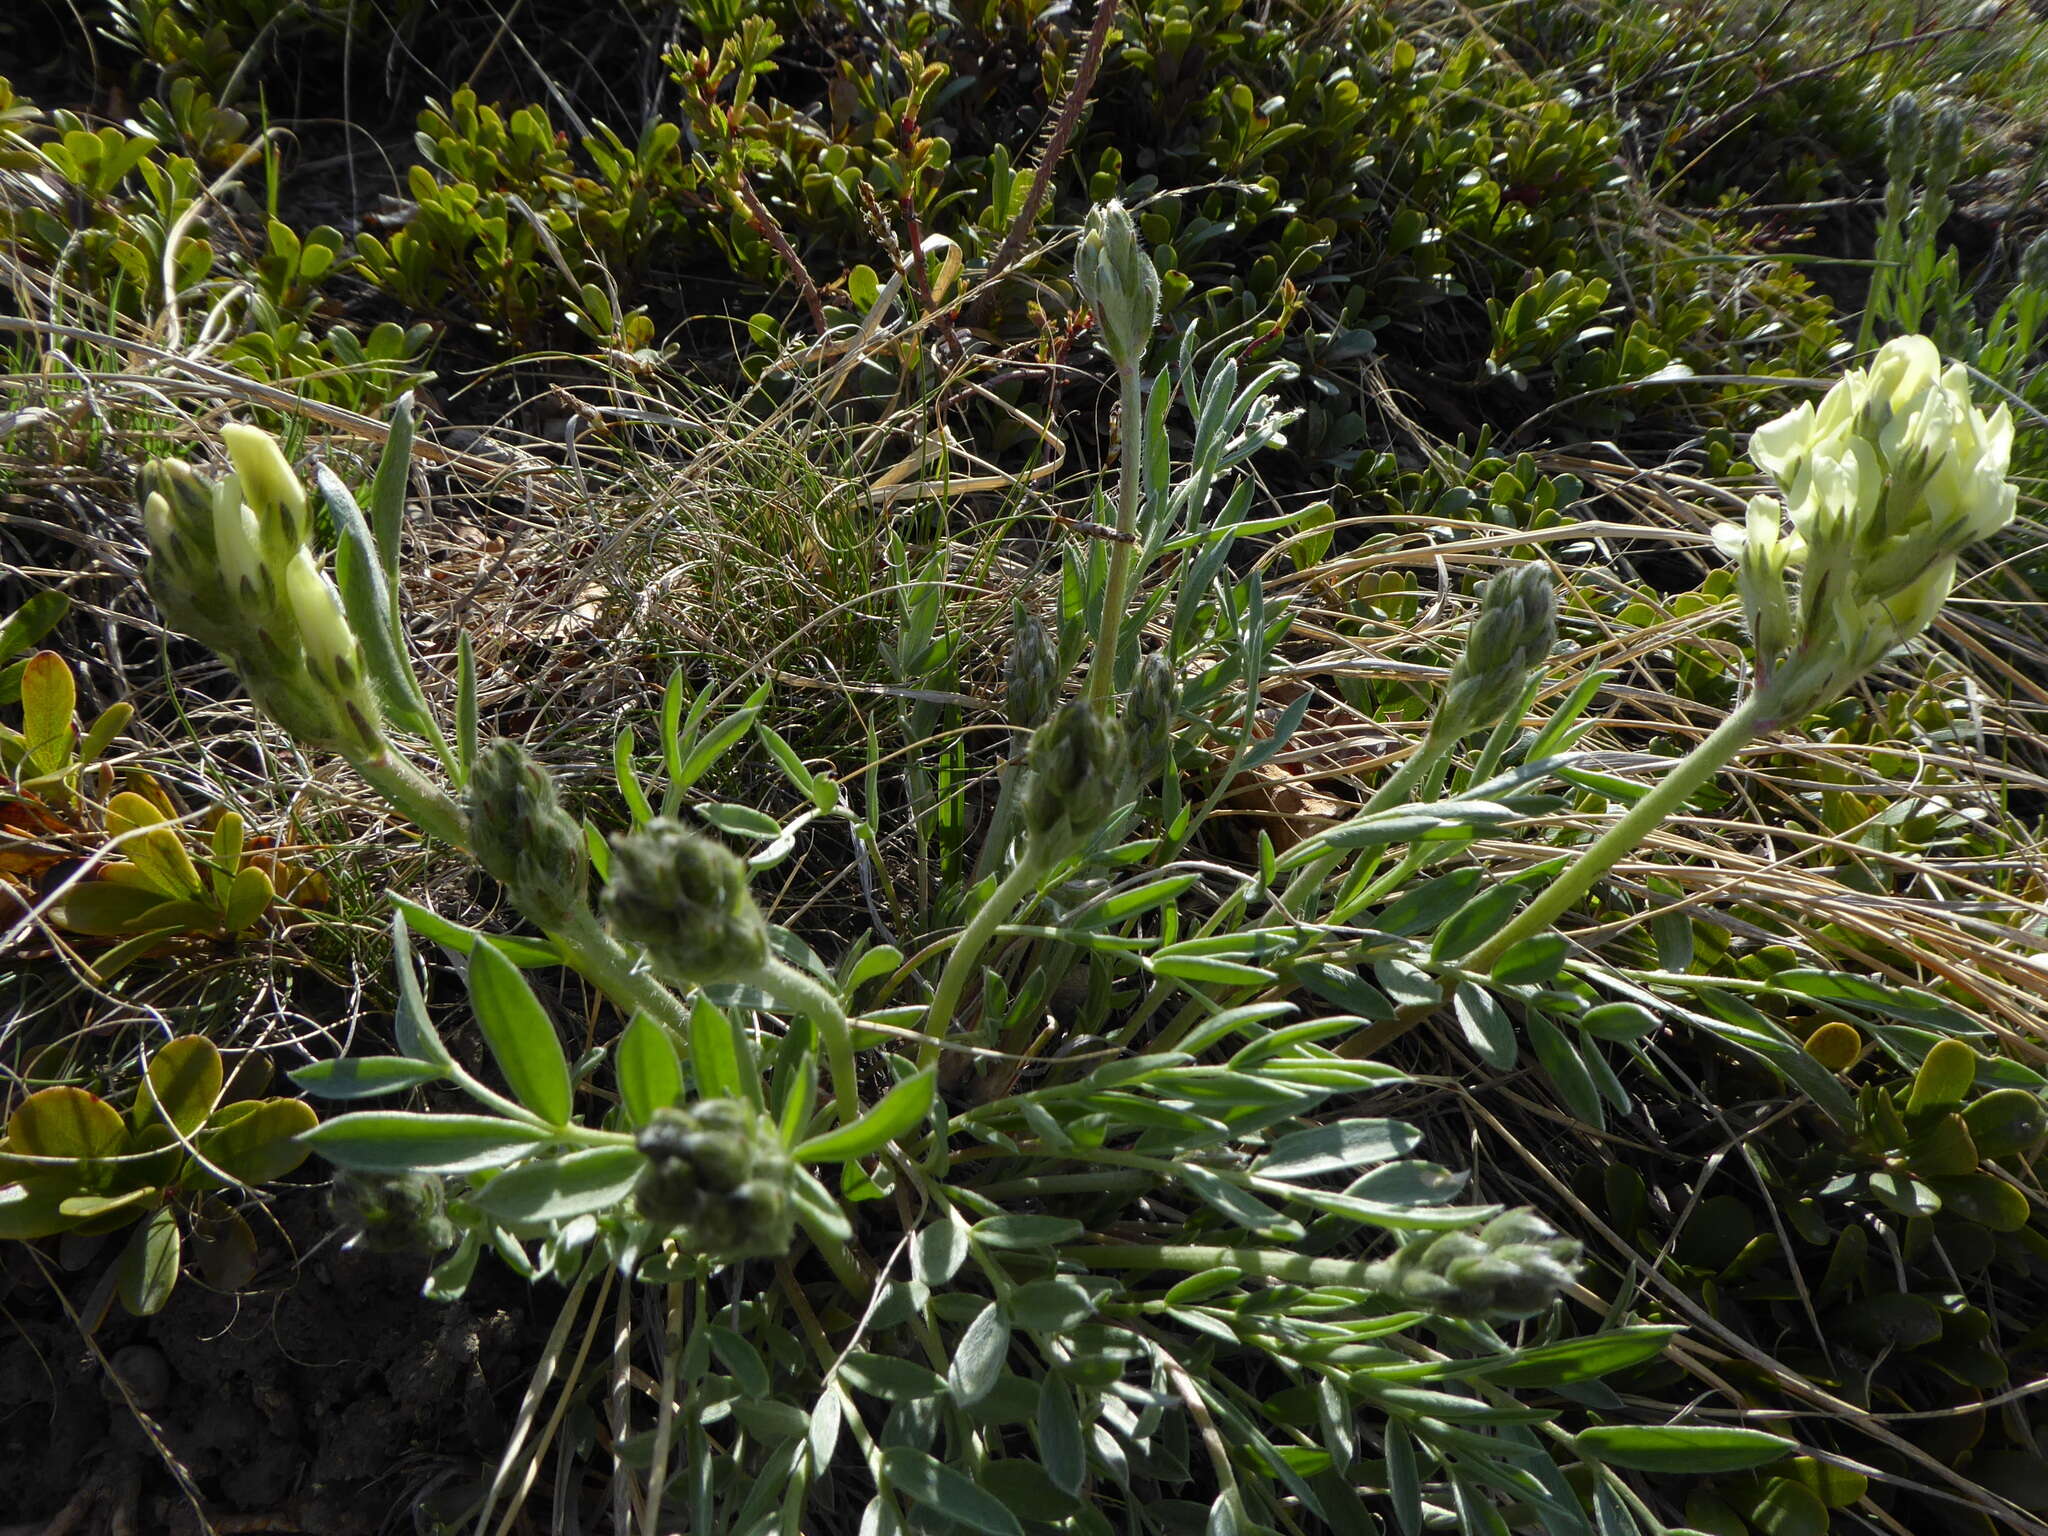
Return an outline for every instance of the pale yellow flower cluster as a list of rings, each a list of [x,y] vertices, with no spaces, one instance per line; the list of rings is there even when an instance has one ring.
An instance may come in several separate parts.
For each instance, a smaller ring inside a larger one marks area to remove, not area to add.
[[[153,594],[172,621],[225,656],[266,711],[304,742],[352,751],[375,750],[381,743],[381,714],[370,689],[361,646],[347,619],[339,595],[311,545],[307,495],[273,435],[254,427],[232,423],[221,430],[234,471],[209,481],[178,460],[156,460],[141,475],[143,528],[151,551],[146,577]]]
[[[1760,428],[1751,439],[1752,458],[1776,483],[1781,495],[1752,498],[1745,522],[1716,529],[1716,541],[1738,564],[1738,589],[1758,650],[1761,676],[1787,691],[1788,703],[1810,708],[1832,699],[1934,621],[1952,588],[1959,553],[2012,521],[2018,492],[2008,478],[2014,423],[2005,405],[1987,415],[1971,403],[1967,371],[1959,363],[1945,368],[1931,340],[1910,335],[1884,345],[1869,368],[1849,371],[1818,405],[1805,404]],[[1787,578],[1795,569],[1799,577],[1796,601]]]

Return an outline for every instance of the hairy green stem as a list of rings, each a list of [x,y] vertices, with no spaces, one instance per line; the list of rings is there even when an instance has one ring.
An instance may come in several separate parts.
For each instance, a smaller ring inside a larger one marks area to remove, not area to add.
[[[919,1052],[919,1069],[935,1066],[954,1013],[981,954],[998,928],[1037,888],[1043,862],[1033,839],[1026,842],[1018,862],[960,933],[938,980],[924,1026],[927,1038]]]
[[[1143,484],[1143,460],[1145,448],[1144,396],[1140,371],[1136,367],[1120,368],[1122,437],[1119,498],[1115,540],[1111,549],[1088,684],[1088,698],[1099,708],[1107,709],[1115,690],[1115,674],[1120,642],[1120,630],[1132,574],[1133,555]]]
[[[1368,1266],[1363,1262],[1314,1257],[1282,1250],[1188,1245],[1071,1245],[1062,1249],[1060,1255],[1090,1269],[1169,1270],[1197,1273],[1221,1267],[1235,1268],[1248,1276],[1312,1286],[1334,1286],[1369,1289],[1364,1277]]]
[[[736,976],[735,980],[769,993],[788,1008],[806,1015],[823,1035],[839,1120],[849,1124],[861,1111],[849,1020],[839,999],[829,989],[801,971],[771,956],[763,965]]]
[[[1773,723],[1782,708],[1775,689],[1759,689],[1594,842],[1583,850],[1523,911],[1463,961],[1463,968],[1483,974],[1513,945],[1547,930],[1613,866],[1634,849],[1708,780]]]
[[[350,758],[358,773],[393,806],[427,834],[458,849],[468,850],[467,817],[452,797],[402,757],[388,748],[373,756]]]
[[[680,1047],[688,1045],[690,1013],[680,999],[654,976],[641,959],[609,934],[587,908],[578,908],[566,924],[548,933],[567,963],[593,983],[625,1014],[644,1013],[667,1028]]]
[[[1357,814],[1359,819],[1402,803],[1449,749],[1449,744],[1434,745],[1427,738],[1369,798]],[[1281,913],[1296,913],[1303,902],[1320,889],[1348,855],[1349,850],[1335,849],[1320,854],[1298,870],[1285,889],[1271,920],[1278,921]]]

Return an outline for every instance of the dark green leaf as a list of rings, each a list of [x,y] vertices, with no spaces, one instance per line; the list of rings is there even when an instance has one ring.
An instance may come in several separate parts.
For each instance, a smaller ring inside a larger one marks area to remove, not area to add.
[[[152,1316],[166,1304],[178,1279],[181,1256],[181,1238],[175,1212],[168,1205],[155,1211],[148,1220],[139,1225],[122,1251],[117,1268],[117,1291],[125,1309],[133,1316]]]
[[[1555,978],[1561,969],[1569,949],[1568,941],[1560,934],[1535,934],[1510,947],[1494,965],[1490,974],[1493,981],[1502,986],[1543,985]]]
[[[1572,1439],[1575,1450],[1592,1459],[1631,1470],[1664,1474],[1703,1475],[1747,1470],[1779,1460],[1797,1449],[1797,1442],[1761,1431],[1731,1426],[1655,1426],[1607,1425],[1582,1430]]]

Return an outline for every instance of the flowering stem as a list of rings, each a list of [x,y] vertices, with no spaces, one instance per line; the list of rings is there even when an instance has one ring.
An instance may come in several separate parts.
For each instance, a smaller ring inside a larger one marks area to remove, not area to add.
[[[1033,838],[1025,843],[1017,864],[979,909],[959,935],[938,980],[924,1026],[927,1037],[918,1055],[920,1070],[934,1065],[966,984],[997,927],[1036,891],[1044,862]]]
[[[578,908],[566,923],[548,932],[569,965],[592,982],[625,1014],[644,1013],[666,1028],[678,1045],[688,1045],[690,1014],[678,997],[652,975],[642,960],[604,930],[589,910]]]
[[[1422,745],[1383,782],[1357,813],[1358,817],[1368,816],[1405,802],[1416,785],[1423,780],[1448,749],[1450,744],[1434,745],[1426,738]],[[1300,869],[1289,883],[1274,914],[1274,921],[1282,920],[1282,914],[1298,912],[1301,904],[1320,888],[1346,857],[1348,850],[1338,849],[1320,854]]]
[[[1312,1256],[1283,1250],[1213,1246],[1136,1244],[1132,1245],[1074,1245],[1061,1250],[1061,1256],[1090,1269],[1170,1270],[1197,1273],[1221,1267],[1235,1268],[1247,1276],[1311,1286],[1334,1286],[1362,1288],[1365,1263]]]
[[[457,849],[468,849],[467,819],[453,798],[405,759],[388,749],[374,755],[350,758],[357,770],[385,799],[424,832]]]
[[[1775,723],[1783,708],[1776,689],[1767,688],[1754,693],[1716,729],[1556,877],[1527,907],[1461,964],[1462,969],[1483,973],[1518,942],[1546,931],[1615,864],[1635,848],[1743,748]]]
[[[850,1123],[861,1111],[849,1021],[838,998],[829,989],[801,971],[771,956],[763,965],[736,975],[735,980],[769,993],[788,1008],[806,1015],[823,1035],[837,1108],[842,1123]]]
[[[1139,507],[1143,492],[1144,422],[1145,409],[1141,374],[1136,364],[1119,368],[1121,391],[1121,469],[1115,540],[1111,549],[1088,684],[1088,698],[1098,707],[1107,709],[1115,689],[1115,675],[1120,639],[1120,629],[1132,574],[1133,548],[1136,542]]]

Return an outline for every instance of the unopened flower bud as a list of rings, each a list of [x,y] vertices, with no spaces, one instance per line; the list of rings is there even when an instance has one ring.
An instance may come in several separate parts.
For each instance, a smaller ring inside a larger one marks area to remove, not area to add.
[[[1581,1245],[1560,1235],[1532,1210],[1507,1211],[1476,1230],[1432,1233],[1409,1242],[1389,1258],[1368,1266],[1367,1283],[1412,1306],[1446,1315],[1507,1321],[1532,1316],[1548,1308],[1574,1279]]]
[[[1115,808],[1123,766],[1118,730],[1083,697],[1070,701],[1034,734],[1028,759],[1032,777],[1025,801],[1026,824],[1032,834],[1066,843],[1083,841],[1097,830]]]
[[[1901,91],[1893,97],[1887,112],[1886,125],[1887,153],[1887,174],[1893,180],[1902,183],[1911,179],[1918,165],[1925,135],[1925,113],[1916,95],[1909,91]]]
[[[787,1253],[795,1231],[790,1190],[792,1163],[779,1137],[752,1107],[735,1099],[708,1100],[683,1108],[659,1107],[635,1140],[647,1163],[634,1188],[635,1208],[644,1219],[669,1229],[683,1245],[707,1256],[722,1259]]]
[[[1530,681],[1545,664],[1556,640],[1556,592],[1549,569],[1531,562],[1496,575],[1479,592],[1479,610],[1471,624],[1465,650],[1453,666],[1429,734],[1437,744],[1449,743],[1495,725],[1519,702]]]
[[[543,929],[556,930],[586,908],[588,856],[582,828],[561,806],[552,774],[517,742],[498,739],[479,752],[467,788],[467,813],[472,853],[487,872],[504,885],[523,912]]]
[[[1117,200],[1093,207],[1086,219],[1074,266],[1074,282],[1096,318],[1106,350],[1119,370],[1130,371],[1138,369],[1158,318],[1161,287],[1157,270],[1147,254],[1131,216]],[[1126,431],[1136,431],[1135,424],[1126,424]]]
[[[2018,277],[2020,282],[2038,293],[2048,294],[2048,231],[2035,237],[2022,251],[2018,264]]]
[[[344,1172],[335,1176],[328,1195],[329,1210],[340,1225],[352,1232],[344,1247],[387,1253],[410,1252],[432,1256],[456,1242],[456,1229],[446,1214],[444,1183],[438,1175]]]
[[[1163,770],[1170,754],[1172,731],[1178,700],[1178,687],[1172,666],[1164,654],[1155,652],[1141,661],[1127,704],[1122,730],[1129,773],[1142,785],[1149,785]]]
[[[230,475],[214,483],[212,494],[213,511],[212,526],[216,559],[230,599],[246,611],[267,616],[275,612],[279,598],[277,577],[265,560],[260,545],[260,532],[253,514],[241,497],[238,477]]]
[[[768,928],[749,893],[745,865],[725,847],[671,818],[658,818],[612,841],[611,876],[601,898],[605,919],[616,935],[644,947],[656,971],[683,985],[705,985],[734,980],[760,968],[769,958]]]
[[[265,556],[275,567],[284,565],[309,543],[310,525],[304,488],[286,459],[275,436],[247,424],[230,423],[221,427],[221,435],[241,485],[241,492],[253,512]]]
[[[1058,647],[1044,622],[1020,603],[1014,608],[1010,648],[1005,667],[1005,710],[1010,724],[1023,729],[1036,729],[1050,714],[1059,690]]]
[[[1927,124],[1925,180],[1931,188],[1946,188],[1960,172],[1964,152],[1966,122],[1962,110],[1953,104],[1944,104],[1933,113]]]

